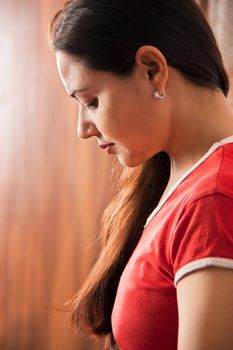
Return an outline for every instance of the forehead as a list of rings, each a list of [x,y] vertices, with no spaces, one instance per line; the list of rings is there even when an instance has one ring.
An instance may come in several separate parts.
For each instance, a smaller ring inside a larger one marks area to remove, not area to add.
[[[93,70],[87,67],[82,61],[74,60],[70,55],[60,52],[56,52],[56,61],[59,74],[63,84],[68,94],[71,95],[74,91],[82,89],[87,87],[96,92],[103,90],[107,90],[122,89],[122,83],[124,86],[134,84],[134,77],[122,78],[122,77],[106,71]]]
[[[80,61],[76,61],[70,56],[66,54],[61,52],[57,52],[56,55],[56,60],[58,72],[67,92],[70,93],[75,89],[78,87],[82,87],[95,79],[93,78],[99,73],[90,70]]]

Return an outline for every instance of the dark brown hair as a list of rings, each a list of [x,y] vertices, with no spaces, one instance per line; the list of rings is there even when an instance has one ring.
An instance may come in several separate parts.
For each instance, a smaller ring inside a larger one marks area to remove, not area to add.
[[[76,59],[84,62],[89,68],[100,71],[107,71],[122,77],[128,77],[133,73],[135,62],[135,54],[142,45],[151,45],[157,47],[164,55],[169,65],[176,69],[194,84],[212,89],[220,89],[227,96],[229,88],[229,82],[215,38],[207,21],[201,10],[194,0],[146,0],[142,1],[138,0],[73,0],[65,3],[64,7],[55,16],[51,24],[50,31],[51,45],[54,50],[66,53]],[[122,174],[118,193],[103,215],[100,238],[102,243],[102,248],[98,259],[83,286],[73,300],[74,306],[72,314],[72,320],[76,330],[82,329],[93,335],[102,336],[110,335],[113,344],[111,321],[111,314],[120,277],[131,255],[141,236],[147,217],[158,203],[169,179],[170,171],[170,160],[166,152],[160,152],[140,166],[134,169],[125,169]]]

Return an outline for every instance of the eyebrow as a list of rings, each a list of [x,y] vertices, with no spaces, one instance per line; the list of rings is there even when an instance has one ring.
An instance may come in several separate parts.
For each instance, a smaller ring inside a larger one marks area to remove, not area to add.
[[[71,97],[75,97],[75,94],[78,93],[85,91],[89,89],[88,87],[84,88],[81,89],[77,90],[76,90],[70,94]]]

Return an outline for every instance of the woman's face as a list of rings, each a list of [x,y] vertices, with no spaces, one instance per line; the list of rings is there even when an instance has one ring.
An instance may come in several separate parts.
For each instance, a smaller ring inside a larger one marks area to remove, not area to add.
[[[164,100],[156,100],[152,97],[153,89],[148,76],[145,74],[144,70],[139,68],[135,70],[135,74],[131,77],[126,79],[121,78],[107,72],[89,70],[82,62],[74,62],[70,56],[57,51],[56,55],[57,65],[60,77],[68,94],[73,96],[76,100],[78,104],[78,122],[77,129],[79,137],[84,138],[96,137],[100,146],[111,145],[108,147],[102,147],[107,150],[109,154],[115,154],[123,165],[130,167],[134,167],[139,165],[163,149],[168,137],[169,126]]]

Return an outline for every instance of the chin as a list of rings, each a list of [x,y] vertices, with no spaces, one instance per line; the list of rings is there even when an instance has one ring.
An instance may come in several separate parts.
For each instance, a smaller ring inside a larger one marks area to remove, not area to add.
[[[117,156],[117,157],[119,161],[123,166],[132,168],[140,166],[145,160],[146,159],[141,159],[134,157],[125,157]]]

